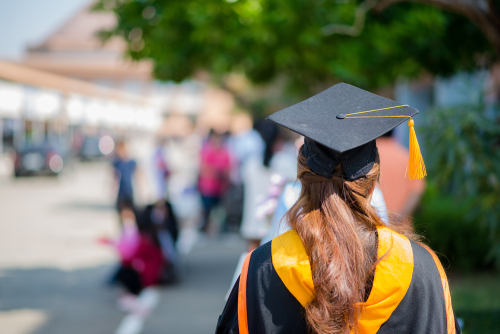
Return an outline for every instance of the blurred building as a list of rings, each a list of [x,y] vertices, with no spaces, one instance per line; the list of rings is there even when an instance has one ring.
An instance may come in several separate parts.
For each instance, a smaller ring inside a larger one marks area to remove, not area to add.
[[[113,13],[90,12],[92,2],[70,18],[58,29],[51,34],[42,42],[27,49],[23,63],[31,67],[70,77],[92,82],[98,85],[117,89],[149,97],[156,106],[166,112],[173,110],[179,113],[192,114],[197,114],[203,106],[203,85],[193,81],[189,81],[179,85],[172,83],[160,83],[152,77],[152,63],[148,61],[133,62],[123,56],[126,46],[124,41],[116,36],[104,44],[97,36],[100,30],[112,28],[116,23],[116,19]]]
[[[75,133],[98,135],[104,133],[120,134],[155,130],[161,123],[159,109],[144,96],[98,85],[88,82],[34,69],[23,65],[0,61],[0,130],[3,138],[0,152],[10,148],[19,150],[28,144],[36,145],[44,142],[51,141],[70,150],[70,145],[75,144]]]
[[[152,77],[153,64],[149,61],[134,62],[124,57],[123,53],[126,49],[126,44],[121,38],[115,37],[104,44],[97,36],[99,31],[113,27],[116,23],[116,19],[113,13],[91,12],[92,1],[69,19],[58,29],[39,44],[28,48],[23,63],[31,67],[70,77],[92,82],[98,85],[117,89],[147,97],[150,103],[164,116],[174,113],[187,115],[194,120],[202,113],[201,121],[209,127],[216,127],[223,123],[227,123],[227,116],[232,109],[234,102],[233,98],[223,91],[213,88],[207,89],[206,85],[198,81],[188,80],[180,84],[176,84],[172,82],[159,82]]]
[[[9,96],[0,107],[0,117],[6,120],[8,125],[3,134],[12,132],[12,127],[19,133],[21,128],[34,133],[34,137],[43,137],[37,134],[49,131],[55,119],[65,119],[70,126],[91,125],[97,127],[106,127],[135,122],[142,123],[142,128],[152,129],[153,118],[163,117],[171,113],[189,115],[194,121],[200,113],[210,114],[202,118],[204,122],[217,119],[211,116],[221,113],[227,115],[233,106],[233,98],[216,89],[207,89],[205,84],[195,81],[188,81],[178,84],[172,82],[162,83],[155,80],[152,75],[152,63],[148,61],[133,62],[122,55],[127,46],[122,39],[116,37],[103,44],[96,34],[101,30],[111,28],[117,22],[113,13],[90,12],[92,2],[88,4],[40,43],[27,48],[24,58],[20,64],[0,63],[5,72],[0,74],[0,79],[4,80],[0,85],[0,96]],[[44,111],[37,111],[37,103],[31,102],[40,92],[42,101],[52,101]],[[23,119],[28,122],[12,124],[11,119]],[[129,105],[133,101],[139,103],[141,107]],[[22,143],[22,138],[13,142]],[[128,96],[125,105],[123,97]],[[12,75],[17,70],[20,74]],[[85,85],[85,81],[92,85]]]
[[[58,29],[39,44],[28,48],[25,55],[24,64],[36,68],[66,76],[90,81],[103,86],[126,90],[139,94],[146,93],[151,87],[151,63],[146,61],[134,63],[127,61],[123,58],[122,53],[125,48],[125,44],[120,38],[115,38],[104,44],[95,36],[99,30],[112,28],[115,23],[114,15],[107,13],[100,13],[88,12],[90,8],[86,7],[69,19]]]
[[[234,97],[227,92],[198,81],[190,80],[177,84],[173,82],[159,82],[152,76],[153,64],[149,61],[134,62],[124,56],[127,45],[124,40],[116,37],[103,44],[97,35],[99,31],[113,27],[116,23],[115,14],[89,11],[93,1],[77,12],[44,40],[27,48],[21,63],[0,62],[0,140],[0,174],[9,174],[13,166],[21,163],[23,151],[34,145],[44,145],[49,142],[71,157],[78,156],[82,158],[102,157],[100,144],[102,138],[128,138],[132,153],[145,170],[151,170],[151,159],[156,143],[155,136],[188,138],[196,128],[192,126],[181,127],[173,120],[182,119],[191,124],[197,123],[200,134],[212,127],[224,132],[228,128],[229,116],[234,104]],[[152,197],[145,193],[144,198]]]

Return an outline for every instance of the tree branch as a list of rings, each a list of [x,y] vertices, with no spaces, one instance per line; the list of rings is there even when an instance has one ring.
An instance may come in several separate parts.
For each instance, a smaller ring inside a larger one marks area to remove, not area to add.
[[[352,26],[348,25],[337,24],[333,24],[327,25],[321,28],[321,31],[324,36],[328,36],[334,34],[339,34],[346,35],[355,36],[359,35],[362,31],[364,27],[367,12],[373,8],[377,4],[377,0],[366,0],[359,5],[358,5],[355,11],[355,17],[354,22]]]
[[[500,56],[500,17],[495,9],[491,0],[379,0],[377,4],[372,8],[376,11],[382,11],[388,7],[398,3],[407,2],[412,2],[431,5],[440,8],[440,9],[457,13],[467,18],[481,29],[492,45],[498,56]]]

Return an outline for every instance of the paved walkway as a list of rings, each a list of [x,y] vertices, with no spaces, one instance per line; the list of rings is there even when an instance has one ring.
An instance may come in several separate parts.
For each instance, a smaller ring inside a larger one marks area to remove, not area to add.
[[[119,291],[104,284],[116,261],[113,251],[98,244],[96,238],[102,235],[112,235],[116,233],[116,225],[112,194],[109,190],[111,183],[107,166],[103,164],[75,165],[73,172],[58,178],[25,178],[17,180],[5,179],[0,180],[0,334],[112,334],[123,328],[126,315],[117,309],[116,304]],[[217,319],[224,305],[224,297],[229,287],[233,272],[244,245],[238,238],[207,240],[196,245],[185,261],[184,279],[178,284],[160,289],[158,303],[142,324],[140,333],[148,334],[161,333],[190,334],[213,333]]]

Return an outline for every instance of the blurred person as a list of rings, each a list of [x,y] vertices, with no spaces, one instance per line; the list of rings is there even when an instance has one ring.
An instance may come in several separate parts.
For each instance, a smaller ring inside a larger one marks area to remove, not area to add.
[[[167,118],[168,129],[164,134],[169,136],[165,144],[165,150],[164,152],[170,174],[167,186],[167,196],[179,221],[181,240],[188,230],[190,236],[195,236],[201,219],[202,205],[197,187],[198,183],[200,159],[200,153],[202,145],[202,139],[193,129],[193,125],[190,119],[184,115],[172,115]],[[194,238],[190,237],[188,241],[181,241],[181,245],[180,249],[185,249],[181,252],[189,252],[193,243]]]
[[[296,179],[296,167],[297,153],[298,149],[303,142],[303,138],[297,138],[295,142],[286,141],[284,136],[279,133],[275,133],[275,137],[268,147],[268,155],[262,155],[262,167],[259,167],[259,159],[251,159],[253,166],[245,171],[250,172],[249,179],[259,183],[261,185],[257,188],[254,184],[249,189],[254,192],[259,191],[262,193],[245,203],[256,206],[252,209],[251,214],[244,215],[244,224],[242,227],[241,235],[249,240],[249,245],[247,251],[243,252],[237,265],[232,280],[231,287],[233,286],[241,271],[241,267],[244,259],[248,252],[259,246],[266,239],[271,235],[275,235],[280,227],[285,231],[287,230],[286,225],[280,226],[279,222],[287,209],[281,212],[286,206],[283,202],[284,197],[283,193],[289,193],[289,188],[293,188],[294,182],[291,182]],[[263,166],[268,159],[269,169]],[[250,194],[246,196],[254,196],[254,193]],[[291,196],[285,195],[287,199]]]
[[[341,83],[298,104],[271,115],[269,119],[305,136],[305,144],[300,148],[297,164],[297,175],[302,187],[298,200],[286,214],[292,229],[253,251],[245,258],[241,274],[230,295],[216,328],[216,334],[241,333],[310,333],[315,334],[338,333],[461,333],[453,311],[448,283],[443,267],[434,252],[419,242],[411,227],[383,223],[370,203],[377,182],[380,176],[380,162],[375,139],[408,119],[411,128],[417,110],[346,84]],[[411,132],[413,159],[409,163],[412,178],[419,178],[425,175],[414,132]],[[358,117],[352,115],[371,112],[375,114]]]
[[[164,260],[156,228],[153,224],[147,217],[144,211],[137,211],[136,218],[138,234],[139,234],[137,243],[134,248],[131,248],[126,257],[122,257],[121,261],[121,265],[116,275],[116,281],[122,285],[125,289],[125,293],[119,300],[119,307],[125,311],[133,311],[136,307],[137,297],[143,289],[157,285],[161,282],[161,278]]]
[[[303,143],[303,138],[297,138],[293,136],[288,139],[284,134],[280,133],[279,132],[273,144],[271,157],[269,163],[270,168],[272,172],[281,176],[287,181],[291,181],[296,179],[296,166],[295,166],[297,157],[298,149]]]
[[[265,143],[263,163],[264,167],[270,167],[271,160],[276,152],[282,148],[277,149],[276,145],[277,146],[283,141],[279,140],[282,139],[279,134],[278,127],[273,123],[263,120],[256,125],[257,129]]]
[[[227,189],[229,181],[229,176],[231,164],[231,157],[225,145],[223,135],[211,130],[205,143],[204,144],[200,153],[201,157],[200,162],[200,171],[198,183],[198,188],[201,196],[203,207],[203,220],[200,229],[205,233],[208,231],[210,223],[210,215],[213,209],[218,206]]]
[[[167,197],[178,220],[179,226],[179,236],[176,244],[176,248],[180,256],[184,256],[190,253],[195,244],[197,243],[199,227],[202,217],[203,208],[200,195],[198,189],[198,183],[200,160],[200,153],[202,145],[202,138],[197,133],[191,131],[189,134],[184,133],[170,137],[166,144],[166,149],[165,151],[169,169],[171,173],[169,179],[167,186]],[[185,118],[187,124],[191,124],[189,119]]]
[[[276,145],[279,140],[277,125],[268,122],[258,124],[259,132],[264,139],[264,150],[260,156],[256,155],[247,159],[242,168],[242,178],[244,185],[244,200],[243,217],[240,232],[243,237],[249,241],[249,250],[256,248],[260,244],[260,240],[267,234],[269,228],[269,224],[266,218],[259,213],[259,209],[265,202],[268,195],[268,190],[271,185],[271,178],[274,172],[270,167],[273,161]]]
[[[121,208],[120,215],[121,220],[123,223],[122,230],[119,238],[116,243],[116,247],[122,261],[129,261],[135,253],[140,242],[140,235],[136,220],[136,215],[133,208],[129,206],[124,206]]]
[[[167,201],[162,201],[160,200],[155,203],[146,206],[144,213],[145,219],[148,219],[155,229],[162,252],[164,261],[160,282],[163,283],[171,283],[175,281],[177,277],[178,265],[178,259],[176,247],[176,243],[178,239],[179,232],[178,228],[177,219],[172,209],[171,204]]]
[[[109,284],[115,284],[118,280],[118,273],[122,271],[123,263],[130,261],[134,254],[135,254],[140,243],[140,235],[136,221],[136,213],[130,203],[122,203],[119,213],[120,219],[122,223],[122,229],[120,230],[120,234],[117,240],[113,240],[107,237],[100,238],[98,242],[114,246],[120,257],[120,263],[117,269],[115,269],[109,280]],[[130,289],[135,291],[134,287]]]
[[[425,189],[425,182],[423,179],[417,180],[410,180],[406,177],[409,152],[407,148],[402,145],[392,136],[393,131],[391,131],[377,139],[377,145],[381,161],[381,167],[380,186],[385,199],[388,211],[395,223],[411,224],[407,217],[410,217],[416,208]]]
[[[159,200],[153,204],[150,204],[145,207],[147,214],[153,222],[161,228],[167,230],[170,234],[174,243],[177,242],[179,235],[179,226],[178,219],[172,207],[171,203],[167,200]]]
[[[253,122],[251,116],[245,113],[235,114],[232,120],[230,128],[231,135],[228,140],[228,148],[235,162],[232,177],[232,181],[235,183],[241,183],[240,172],[241,168],[248,158],[254,157],[256,156],[260,158],[263,157],[265,149],[265,143],[259,132],[253,128]]]
[[[265,138],[266,147],[260,167],[250,165],[251,168],[246,169],[248,179],[248,183],[252,179],[256,180],[251,186],[254,193],[252,204],[256,206],[256,209],[252,209],[250,214],[246,215],[244,211],[244,218],[242,226],[242,235],[250,241],[249,251],[259,246],[262,239],[269,233],[271,226],[268,216],[276,207],[277,199],[283,188],[288,182],[296,179],[296,167],[297,151],[303,141],[303,139],[284,131],[278,131],[276,124],[269,122],[260,124],[259,129],[262,134]]]
[[[164,151],[165,150],[164,139],[157,139],[155,148],[153,153],[152,160],[152,165],[154,182],[155,192],[155,196],[157,200],[165,200],[167,193],[167,183],[170,175],[170,171],[167,163],[166,158]]]
[[[134,196],[133,181],[137,166],[137,162],[129,157],[126,143],[123,141],[119,141],[116,146],[115,153],[115,157],[113,161],[114,172],[115,174],[115,179],[118,185],[117,200],[117,208],[120,213],[122,207],[134,207]]]
[[[298,151],[305,139],[301,136],[292,142],[291,140],[285,141],[283,137],[279,137],[275,144],[275,153],[270,163],[272,169],[275,174],[272,178],[278,181],[279,184],[275,181],[269,190],[270,200],[273,204],[268,210],[270,225],[267,233],[261,240],[260,244],[264,243],[276,236],[287,230],[286,224],[280,224],[282,218],[286,212],[296,200],[301,190],[296,181],[296,164]],[[278,233],[279,229],[282,232]]]
[[[225,199],[226,215],[225,229],[232,232],[239,232],[243,217],[245,195],[244,182],[242,178],[243,166],[251,159],[261,160],[263,156],[265,148],[265,143],[257,130],[253,129],[253,122],[251,116],[245,113],[240,113],[233,116],[230,127],[230,136],[228,140],[228,148],[232,158],[232,165],[230,177],[231,182]]]

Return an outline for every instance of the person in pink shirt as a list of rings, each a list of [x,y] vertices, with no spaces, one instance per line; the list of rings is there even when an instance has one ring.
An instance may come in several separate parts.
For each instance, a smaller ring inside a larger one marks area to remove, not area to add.
[[[231,163],[230,153],[225,146],[223,135],[211,130],[207,140],[204,145],[201,151],[200,172],[198,184],[198,188],[202,199],[203,207],[203,220],[201,228],[202,232],[207,232],[209,224],[209,217],[212,210],[217,206],[224,195],[228,186]]]

